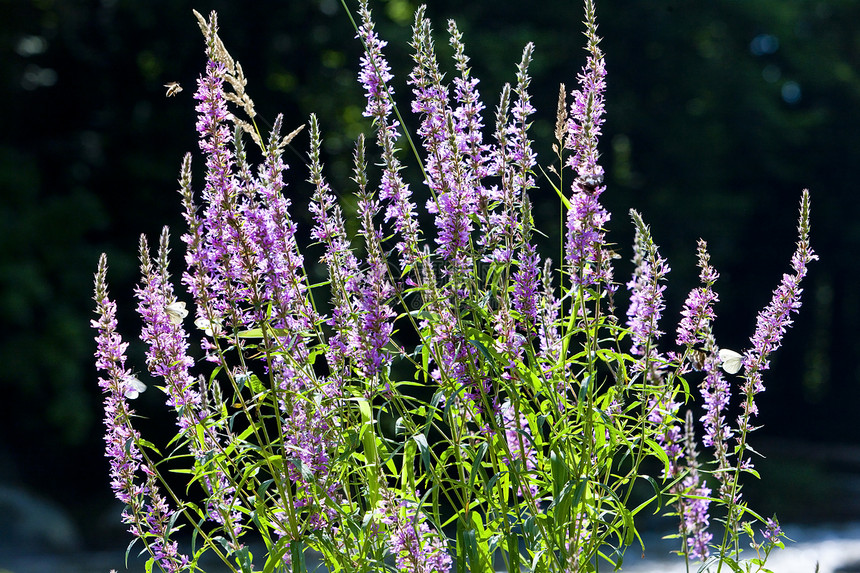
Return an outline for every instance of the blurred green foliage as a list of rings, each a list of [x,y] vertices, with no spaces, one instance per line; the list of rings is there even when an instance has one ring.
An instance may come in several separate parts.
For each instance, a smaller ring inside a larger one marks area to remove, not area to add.
[[[227,48],[243,64],[264,130],[281,111],[290,130],[316,111],[323,127],[329,174],[335,188],[349,194],[350,151],[355,135],[368,127],[355,78],[360,51],[348,18],[337,0],[192,3],[187,0],[1,0],[0,5],[0,95],[4,117],[0,153],[0,313],[0,384],[6,405],[0,457],[12,460],[4,474],[67,499],[69,487],[52,476],[74,469],[81,500],[106,493],[106,464],[100,465],[100,402],[91,361],[91,281],[99,251],[109,252],[111,292],[120,302],[121,328],[133,339],[137,325],[132,312],[137,234],[155,236],[165,223],[173,228],[178,252],[181,223],[176,182],[181,155],[196,148],[192,93],[204,61],[202,40],[190,10],[217,10]],[[625,215],[631,206],[642,212],[673,269],[665,329],[669,331],[688,289],[695,286],[695,240],[708,239],[720,278],[719,343],[740,350],[753,330],[755,313],[767,302],[793,251],[796,206],[803,186],[812,189],[813,244],[823,259],[812,271],[798,325],[775,360],[761,404],[763,431],[823,439],[858,440],[853,418],[859,395],[858,268],[853,262],[860,238],[855,150],[860,149],[860,41],[856,33],[860,4],[851,0],[598,1],[597,10],[608,69],[608,113],[601,150],[608,175],[612,234],[624,256],[617,277],[624,281],[633,230]],[[544,162],[549,161],[559,82],[572,89],[583,62],[580,3],[557,0],[544,2],[432,0],[427,14],[436,22],[441,56],[451,54],[444,33],[448,17],[458,20],[486,103],[489,129],[502,83],[511,81],[524,43],[536,42],[532,89],[538,113],[532,130]],[[417,3],[407,0],[383,0],[372,4],[397,77],[394,83],[408,128],[417,124],[407,105],[411,14]],[[286,158],[292,166],[290,186],[300,226],[307,232],[306,139],[298,138]],[[533,195],[538,216],[556,217],[557,201],[546,187]],[[165,98],[163,85],[175,80],[186,88],[175,98]],[[160,398],[151,391],[141,403]]]

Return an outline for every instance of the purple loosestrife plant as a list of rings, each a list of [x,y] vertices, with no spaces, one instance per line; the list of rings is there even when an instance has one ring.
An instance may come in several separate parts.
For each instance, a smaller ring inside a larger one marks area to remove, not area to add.
[[[605,246],[605,232],[603,227],[610,219],[610,215],[599,203],[600,196],[605,190],[603,169],[598,162],[597,144],[603,122],[606,83],[605,78],[606,73],[603,54],[599,47],[600,38],[596,35],[597,27],[593,2],[586,1],[586,29],[588,61],[579,77],[580,89],[573,92],[566,143],[573,152],[566,165],[575,173],[566,226],[566,258],[570,268],[571,279],[575,285],[586,287],[597,285],[612,289],[612,273],[609,264],[610,256]]]
[[[208,416],[208,412],[204,411],[200,394],[196,389],[196,381],[189,372],[194,361],[187,353],[188,346],[182,322],[189,312],[175,298],[168,271],[169,235],[166,227],[161,236],[158,260],[155,266],[150,258],[148,243],[145,237],[141,237],[140,252],[142,283],[137,290],[138,312],[144,324],[140,337],[148,346],[146,359],[149,370],[153,377],[163,380],[168,397],[167,405],[175,411],[179,428],[197,462],[208,469],[202,483],[208,494],[206,517],[227,528],[234,537],[240,532],[241,516],[236,506],[235,489],[229,482],[222,468],[213,468],[220,460],[211,458],[212,453],[221,450],[230,438],[214,425],[200,433],[193,433]]]
[[[418,258],[419,230],[411,191],[400,175],[402,166],[396,155],[396,144],[401,135],[399,131],[400,124],[391,118],[394,109],[393,92],[388,83],[392,78],[389,65],[381,50],[388,44],[379,38],[374,30],[375,26],[367,0],[360,0],[360,15],[362,22],[357,34],[364,46],[365,52],[362,58],[359,80],[366,92],[367,102],[364,115],[373,119],[377,134],[377,143],[382,152],[384,167],[379,196],[388,204],[384,221],[392,221],[399,238],[396,247],[399,253],[402,270],[410,268]]]
[[[106,457],[110,458],[111,485],[117,499],[126,505],[121,520],[129,526],[129,532],[143,542],[157,564],[163,571],[181,571],[188,563],[188,557],[178,552],[176,541],[172,541],[174,511],[170,509],[160,491],[154,472],[145,459],[141,448],[144,444],[138,432],[132,427],[131,420],[135,413],[130,407],[127,399],[138,395],[133,382],[137,380],[126,366],[126,352],[128,345],[117,332],[116,305],[108,296],[106,277],[107,273],[107,257],[102,255],[95,278],[95,290],[96,312],[100,317],[91,324],[97,331],[96,367],[105,377],[98,379],[104,395]]]
[[[200,570],[200,557],[211,552],[229,571],[309,572],[313,553],[329,571],[518,572],[566,573],[622,568],[626,550],[638,540],[638,514],[662,508],[679,519],[680,554],[713,570],[740,568],[740,538],[749,536],[761,567],[783,536],[776,519],[762,519],[741,500],[741,477],[753,472],[749,442],[765,371],[800,305],[800,283],[815,256],[809,245],[809,193],[802,193],[798,249],[770,304],[760,313],[750,349],[743,353],[740,385],[723,369],[714,330],[717,277],[703,240],[698,249],[701,285],[688,294],[672,349],[660,338],[669,263],[661,257],[642,215],[632,212],[636,232],[626,320],[617,314],[612,250],[605,240],[611,214],[600,203],[606,188],[599,152],[607,74],[592,0],[585,0],[586,59],[569,107],[563,85],[556,119],[555,166],[541,167],[529,129],[534,117],[528,67],[541,47],[526,43],[512,83],[502,86],[491,139],[463,35],[453,21],[446,26],[453,53],[452,73],[438,60],[431,23],[423,6],[416,11],[412,39],[411,106],[399,108],[391,85],[393,77],[367,1],[359,1],[356,33],[365,50],[358,67],[372,135],[355,142],[353,184],[337,190],[326,180],[319,121],[311,115],[308,183],[313,187],[307,230],[295,221],[282,151],[298,132],[281,135],[286,120],[278,115],[268,135],[260,134],[241,65],[232,58],[218,35],[217,17],[196,15],[206,43],[207,62],[195,94],[204,177],[194,184],[191,153],[182,162],[180,180],[185,268],[178,289],[168,272],[170,236],[165,228],[153,259],[146,238],[140,239],[141,281],[136,291],[150,384],[132,375],[107,288],[107,261],[102,257],[95,280],[97,364],[105,400],[106,447],[113,490],[126,507],[121,519],[151,555],[149,567],[169,571]],[[148,386],[162,389],[177,422],[176,437],[167,444],[150,444],[139,434],[129,402]],[[531,203],[547,184],[559,193],[562,211],[557,229],[541,229],[532,218]],[[351,226],[339,201],[346,192],[357,197],[356,223]],[[548,230],[562,236],[557,265],[546,255]],[[322,266],[323,283],[309,283],[305,252]],[[646,482],[655,491],[650,499],[633,504],[632,492]],[[411,109],[415,139],[404,131],[400,109]],[[403,171],[416,168],[424,185],[411,189]],[[708,528],[714,521],[726,524],[720,544]],[[205,360],[192,360],[191,342],[200,343]],[[418,205],[424,205],[432,225],[421,227]],[[370,161],[382,167],[378,181],[367,172]],[[170,488],[177,476],[188,479],[182,490]],[[732,407],[741,412],[734,425],[727,421]],[[705,478],[720,484],[712,493]]]

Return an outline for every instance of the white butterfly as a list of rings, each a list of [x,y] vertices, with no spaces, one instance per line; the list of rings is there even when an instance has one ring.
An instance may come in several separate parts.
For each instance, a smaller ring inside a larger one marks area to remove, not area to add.
[[[735,374],[739,372],[743,366],[743,355],[730,349],[719,349],[719,355],[722,365],[724,371],[730,374]]]
[[[194,323],[196,327],[204,331],[207,336],[218,336],[222,333],[221,320],[217,318],[215,321],[211,321],[205,318],[202,317],[195,319]]]
[[[186,303],[178,301],[167,305],[164,308],[170,319],[170,322],[174,325],[180,325],[183,319],[187,317],[189,313],[186,309]]]
[[[140,394],[146,390],[146,385],[133,375],[130,375],[124,379],[125,384],[124,395],[129,400],[137,398]]]

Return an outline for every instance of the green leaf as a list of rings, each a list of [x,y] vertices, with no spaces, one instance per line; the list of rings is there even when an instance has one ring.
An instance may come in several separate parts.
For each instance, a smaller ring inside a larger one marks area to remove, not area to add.
[[[418,445],[415,440],[407,440],[404,445],[401,481],[401,488],[405,491],[415,491],[416,489],[414,470],[414,460]]]
[[[476,348],[491,365],[495,366],[495,362],[486,345],[482,342],[478,340],[470,338],[468,339],[468,343]]]
[[[580,404],[584,404],[587,402],[589,390],[590,390],[591,376],[587,374],[582,378],[580,389],[578,395],[578,400]]]
[[[432,469],[431,462],[429,445],[428,444],[427,437],[423,434],[416,434],[411,437],[415,444],[417,444],[421,457],[422,463],[425,469],[429,471]]]
[[[367,463],[367,474],[370,493],[370,498],[371,506],[375,507],[379,501],[379,471],[378,464],[379,456],[377,448],[373,417],[370,404],[368,400],[364,398],[359,398],[357,402],[359,406],[362,421],[361,434],[361,439]]]
[[[250,384],[253,394],[257,395],[265,392],[268,390],[261,381],[257,375],[253,374],[249,378],[248,383]]]
[[[554,448],[550,453],[551,468],[552,472],[553,496],[556,497],[560,494],[563,484],[567,483],[569,479],[569,471],[563,457],[563,455]]]
[[[471,469],[469,479],[469,491],[473,490],[477,475],[483,472],[482,463],[489,447],[488,443],[484,442],[478,448],[474,461],[471,465]]]
[[[470,567],[466,571],[480,571],[477,546],[477,542],[474,529],[463,529],[461,533],[463,539],[464,551],[463,550]],[[458,528],[460,528],[462,522],[458,521]]]
[[[141,438],[137,440],[137,444],[140,449],[144,447],[154,452],[159,456],[162,455],[155,445],[147,440]]]
[[[252,573],[253,569],[253,557],[248,546],[245,546],[238,549],[233,553],[234,557],[242,572],[243,573]]]
[[[288,539],[280,539],[272,548],[267,551],[267,559],[262,573],[272,573],[279,567],[283,566],[283,557],[288,549],[292,549],[288,545]]]
[[[306,573],[307,567],[305,560],[303,541],[299,540],[293,540],[290,544],[293,572],[294,573]]]
[[[254,328],[256,329],[251,329],[238,332],[236,336],[240,338],[248,338],[259,339],[263,338],[263,330],[260,328]]]
[[[552,180],[547,173],[543,172],[543,169],[541,168],[545,178],[547,180],[558,196],[567,210],[572,210],[572,205],[568,199],[567,199],[562,190],[558,188]]]
[[[652,454],[662,462],[664,466],[664,472],[667,476],[671,473],[670,468],[670,461],[667,454],[659,444],[652,439],[646,439],[645,443]]]
[[[635,537],[637,532],[636,530],[632,512],[627,507],[620,503],[618,505],[620,511],[621,511],[624,523],[624,532],[625,532],[623,545],[627,546],[631,545]]]

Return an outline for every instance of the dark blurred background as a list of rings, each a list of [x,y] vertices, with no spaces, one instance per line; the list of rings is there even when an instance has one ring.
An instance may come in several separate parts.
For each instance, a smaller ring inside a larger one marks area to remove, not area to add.
[[[197,150],[193,90],[205,63],[202,39],[191,10],[218,10],[223,38],[230,53],[243,64],[264,128],[281,111],[290,130],[316,111],[323,127],[329,175],[336,189],[351,190],[349,157],[354,136],[368,127],[355,78],[360,51],[347,15],[337,0],[231,2],[227,0],[0,0],[0,325],[0,386],[3,408],[0,436],[0,541],[0,551],[74,551],[126,546],[110,491],[102,445],[101,400],[92,363],[92,277],[101,251],[109,254],[111,293],[120,303],[120,329],[132,340],[140,328],[133,313],[137,239],[144,232],[154,241],[163,225],[172,227],[177,264],[181,262],[181,223],[177,180],[182,154]],[[746,346],[758,313],[790,264],[801,189],[809,187],[812,199],[812,243],[822,260],[811,267],[800,314],[768,373],[754,447],[772,455],[758,464],[765,486],[748,486],[759,511],[798,521],[856,519],[856,502],[840,493],[856,481],[841,480],[859,468],[857,418],[860,299],[851,299],[860,284],[858,207],[856,150],[860,149],[860,4],[854,0],[641,0],[598,0],[597,14],[608,70],[607,119],[601,144],[613,238],[623,256],[617,279],[627,281],[633,232],[626,212],[633,206],[642,213],[672,268],[664,327],[669,343],[685,295],[696,283],[696,239],[708,240],[714,265],[720,272],[717,332],[720,345],[740,350]],[[584,61],[580,3],[560,0],[539,2],[432,0],[427,11],[438,33],[438,52],[447,57],[446,19],[458,20],[487,108],[485,120],[491,127],[501,85],[512,80],[525,42],[536,42],[531,91],[537,110],[532,131],[544,166],[548,165],[559,81],[572,90]],[[395,86],[409,128],[417,123],[406,102],[413,0],[376,0],[372,6],[396,74]],[[307,235],[306,133],[286,156],[301,234]],[[538,220],[555,221],[558,201],[545,183],[532,193]],[[42,511],[55,520],[47,533],[36,524],[31,535],[20,532],[22,522]],[[162,398],[154,391],[142,395],[139,410],[155,417]],[[164,84],[176,80],[186,88],[176,97],[166,99]],[[130,349],[139,371],[144,369],[141,348]],[[21,499],[33,504],[31,513],[15,514]]]

